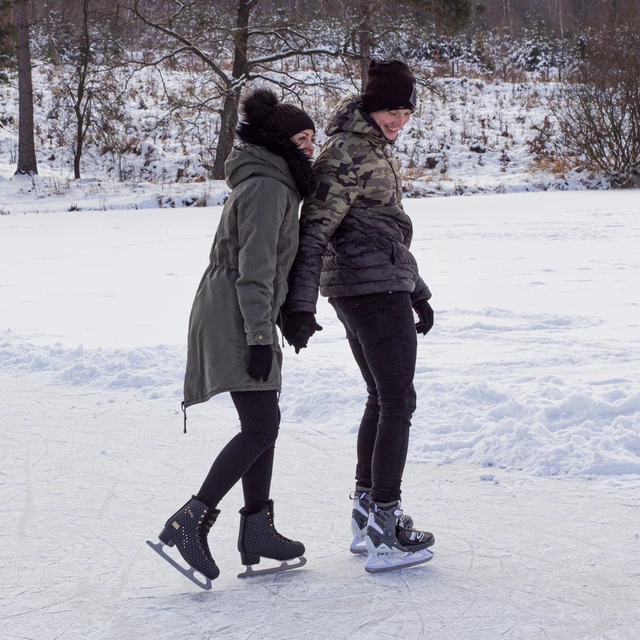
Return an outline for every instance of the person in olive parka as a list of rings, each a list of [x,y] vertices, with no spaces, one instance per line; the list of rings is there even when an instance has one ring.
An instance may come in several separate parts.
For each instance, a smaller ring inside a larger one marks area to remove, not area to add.
[[[208,546],[207,536],[219,513],[218,503],[241,478],[244,496],[238,545],[243,565],[259,564],[261,556],[284,561],[302,557],[305,545],[280,536],[273,525],[273,507],[270,490],[275,445],[280,421],[278,394],[281,387],[281,354],[276,331],[276,320],[287,293],[287,277],[298,247],[298,213],[300,201],[313,190],[313,176],[310,158],[314,150],[315,126],[306,112],[296,106],[279,102],[274,92],[263,88],[255,90],[241,103],[242,119],[236,132],[240,140],[225,163],[226,182],[232,190],[224,206],[211,251],[210,262],[199,284],[190,316],[183,410],[194,404],[204,402],[219,393],[230,392],[240,418],[241,431],[221,450],[197,494],[169,519],[159,537],[162,544],[175,545],[190,567],[212,580],[220,574]]]

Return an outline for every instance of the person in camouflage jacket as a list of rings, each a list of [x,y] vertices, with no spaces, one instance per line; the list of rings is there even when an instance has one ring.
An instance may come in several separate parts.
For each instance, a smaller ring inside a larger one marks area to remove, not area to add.
[[[412,222],[401,205],[402,187],[398,163],[390,151],[390,142],[362,108],[362,102],[350,94],[341,101],[330,116],[326,131],[330,137],[313,166],[319,185],[314,194],[305,199],[300,220],[299,248],[289,279],[289,293],[285,307],[288,312],[303,311],[315,313],[318,292],[329,298],[395,291],[408,291],[413,302],[431,296],[429,289],[419,276],[416,261],[409,249],[412,237]]]
[[[364,551],[368,505],[398,505],[401,493],[400,487],[408,448],[409,429],[417,398],[413,384],[417,347],[416,332],[426,334],[433,326],[433,312],[428,301],[432,293],[419,275],[417,263],[410,251],[413,224],[401,205],[401,181],[398,164],[391,151],[391,145],[415,108],[415,79],[406,64],[400,61],[372,62],[363,96],[347,95],[332,112],[326,130],[328,137],[314,165],[318,188],[305,200],[301,214],[298,252],[289,276],[289,291],[284,307],[284,336],[299,352],[319,327],[315,319],[318,291],[329,298],[346,330],[350,346],[367,386],[368,398],[358,433],[354,522],[358,508],[361,512],[351,550]],[[433,535],[417,531],[426,541],[433,545]],[[419,322],[415,325],[413,310],[418,314]]]

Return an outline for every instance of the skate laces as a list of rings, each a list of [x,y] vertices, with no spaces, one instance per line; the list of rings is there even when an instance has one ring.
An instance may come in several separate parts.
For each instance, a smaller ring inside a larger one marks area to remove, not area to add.
[[[213,514],[210,515],[203,521],[202,532],[205,536],[207,536],[216,520],[216,514],[211,513]]]
[[[273,533],[277,540],[294,545],[294,541],[280,534],[275,527],[273,514],[271,510],[267,508],[267,517],[269,525]]]
[[[209,558],[212,559],[210,550],[208,546],[208,535],[213,525],[216,521],[218,513],[214,510],[207,510],[202,513],[200,522],[201,526],[199,529],[197,538],[198,538],[199,543],[206,552]],[[206,515],[208,511],[210,515]]]

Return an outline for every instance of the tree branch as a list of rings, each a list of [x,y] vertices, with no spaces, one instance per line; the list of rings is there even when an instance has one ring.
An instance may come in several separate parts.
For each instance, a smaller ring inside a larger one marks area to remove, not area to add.
[[[318,55],[326,55],[330,57],[345,57],[355,59],[359,59],[360,55],[354,52],[346,51],[335,51],[319,48],[314,49],[296,50],[256,59],[248,61],[247,66],[248,64],[249,69],[254,66],[263,66],[273,62],[293,57],[300,56],[300,57]]]
[[[219,77],[223,79],[225,86],[229,87],[231,82],[227,74],[219,67],[217,63],[213,60],[198,47],[185,37],[173,30],[163,26],[150,20],[140,13],[138,6],[138,1],[136,0],[132,6],[123,5],[125,9],[131,11],[145,24],[173,38],[184,45],[183,50],[188,50],[199,58],[216,73]]]

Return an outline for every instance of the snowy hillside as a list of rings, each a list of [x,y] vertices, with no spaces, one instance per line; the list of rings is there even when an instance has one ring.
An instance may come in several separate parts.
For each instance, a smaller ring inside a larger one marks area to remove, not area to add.
[[[27,198],[37,195],[40,211],[56,210],[61,197],[79,209],[145,208],[220,204],[222,196],[218,187],[205,180],[212,164],[219,117],[214,113],[202,118],[182,111],[171,116],[170,105],[196,82],[197,72],[163,70],[162,76],[150,70],[137,72],[126,84],[126,122],[121,123],[119,144],[88,144],[82,164],[83,181],[73,182],[71,145],[73,126],[64,120],[50,87],[57,81],[54,72],[38,65],[34,70],[38,162],[40,179]],[[607,188],[607,181],[590,172],[572,170],[553,159],[554,123],[548,104],[558,84],[541,81],[539,75],[531,74],[521,82],[507,82],[478,77],[434,78],[431,90],[421,87],[419,109],[396,143],[408,196],[443,195]],[[0,176],[9,179],[15,170],[17,154],[17,84],[15,77],[10,85],[0,85]],[[337,92],[310,85],[303,94],[304,104],[318,125],[318,142],[323,142],[325,121],[336,100]],[[23,194],[5,184],[0,193],[0,208],[9,211],[24,211]],[[326,80],[348,92],[354,85],[337,73],[326,72]],[[113,198],[114,191],[123,191],[128,198]],[[123,70],[123,87],[128,73]]]

